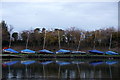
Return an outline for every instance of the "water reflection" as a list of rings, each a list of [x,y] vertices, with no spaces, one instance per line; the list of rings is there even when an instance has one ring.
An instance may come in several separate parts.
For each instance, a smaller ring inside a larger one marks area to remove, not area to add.
[[[45,79],[43,80],[49,79],[47,80],[55,78],[56,79],[74,79],[91,78],[120,78],[120,61],[112,60],[20,60],[14,61],[16,60],[9,61],[3,60],[3,78],[10,79],[34,79],[32,78],[39,79]]]

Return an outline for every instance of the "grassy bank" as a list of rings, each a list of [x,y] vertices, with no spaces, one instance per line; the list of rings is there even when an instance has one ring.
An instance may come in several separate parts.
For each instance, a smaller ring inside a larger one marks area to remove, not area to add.
[[[98,59],[120,59],[120,55],[94,55],[86,54],[82,55],[78,54],[24,54],[18,53],[20,54],[4,54],[2,55],[4,59],[4,55],[5,56],[9,58],[12,56],[16,57],[27,58],[78,58],[85,59],[83,58],[88,59],[93,59],[91,58]]]

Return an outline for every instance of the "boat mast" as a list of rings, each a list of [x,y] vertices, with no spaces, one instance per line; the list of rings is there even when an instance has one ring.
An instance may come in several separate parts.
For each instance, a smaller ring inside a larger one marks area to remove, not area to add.
[[[100,35],[99,40],[99,46],[101,46],[101,30],[99,30],[99,37]]]
[[[95,33],[94,44],[93,49],[97,48],[96,47],[95,45],[96,41],[95,42],[96,38],[96,31]]]
[[[58,31],[58,38],[59,46],[59,50],[61,47],[60,42],[60,38],[59,29]]]
[[[78,45],[77,52],[79,49],[81,40],[82,34],[81,34],[79,39],[79,43]]]
[[[12,34],[13,27],[14,26],[10,25],[10,31],[9,29],[10,36],[9,47],[10,49],[11,45],[11,41],[12,39],[11,36],[12,38],[11,32]]]
[[[28,31],[28,35],[26,45],[26,50],[28,46],[29,37],[30,35]]]
[[[11,32],[10,34],[10,38],[9,45],[9,49],[11,46]]]
[[[45,44],[46,38],[46,29],[45,31],[44,38],[43,49],[45,48]]]
[[[112,34],[111,32],[110,39],[109,50],[111,49],[112,38]]]

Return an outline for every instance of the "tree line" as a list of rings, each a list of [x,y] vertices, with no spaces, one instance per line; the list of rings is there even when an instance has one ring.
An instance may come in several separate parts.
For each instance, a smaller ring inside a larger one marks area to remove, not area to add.
[[[73,50],[80,48],[78,49],[80,50],[84,48],[98,48],[96,47],[103,48],[108,48],[110,44],[110,38],[112,38],[111,46],[111,48],[113,48],[117,49],[120,42],[120,31],[117,30],[113,27],[108,28],[104,29],[101,29],[93,31],[87,31],[80,29],[78,29],[74,27],[67,28],[66,30],[60,29],[46,30],[48,29],[38,27],[33,30],[25,30],[20,32],[16,32],[12,31],[15,29],[10,25],[6,25],[8,24],[4,21],[3,20],[0,24],[0,27],[2,27],[2,46],[4,47],[9,46],[9,45],[11,41],[11,47],[22,46],[24,49],[28,38],[28,47],[33,49],[36,50],[37,48],[41,48],[42,49],[44,41],[45,38],[45,48],[49,49],[50,48],[51,48],[55,50],[57,49],[55,48],[59,48],[59,36],[60,38],[60,44],[61,48],[70,49],[75,49]],[[79,48],[78,46],[78,44],[80,44]],[[59,31],[59,35],[58,37],[58,33]],[[45,36],[46,33],[46,38]],[[112,33],[112,37],[111,36]]]

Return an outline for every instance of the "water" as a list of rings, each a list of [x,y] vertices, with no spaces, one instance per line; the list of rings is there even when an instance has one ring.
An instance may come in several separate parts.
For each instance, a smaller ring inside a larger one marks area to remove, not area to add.
[[[11,60],[7,60],[3,59],[2,70],[2,75],[4,79],[11,80],[24,80],[22,79],[29,80],[48,80],[60,80],[58,79],[63,80],[69,80],[76,79],[74,80],[87,79],[94,79],[92,78],[99,79],[97,78],[101,79],[105,78],[112,79],[119,79],[120,77],[120,61],[118,60],[99,60],[87,59],[89,60],[83,59],[64,59],[47,59],[33,60],[35,59],[30,60],[26,60],[22,59],[18,60],[16,59]]]

